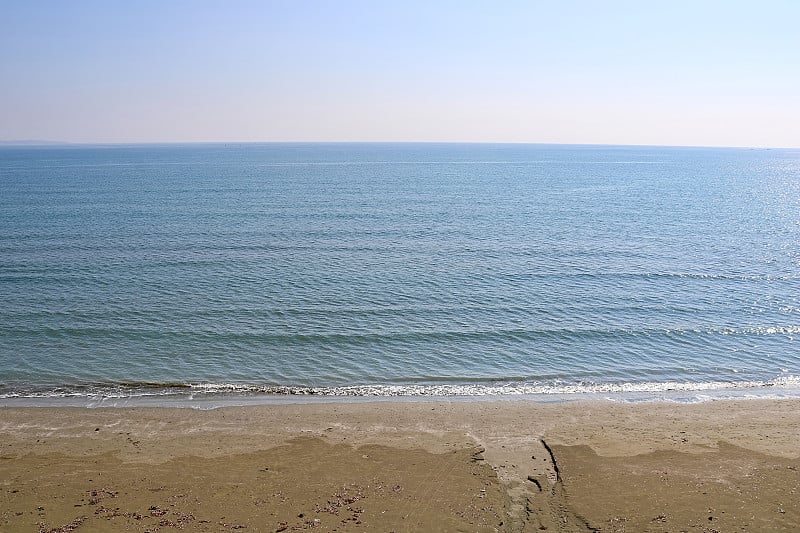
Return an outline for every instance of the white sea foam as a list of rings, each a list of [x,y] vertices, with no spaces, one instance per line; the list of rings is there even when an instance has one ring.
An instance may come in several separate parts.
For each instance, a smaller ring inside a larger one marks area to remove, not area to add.
[[[564,401],[584,399],[603,399],[613,401],[673,401],[688,403],[727,398],[777,398],[800,397],[800,375],[782,375],[769,381],[711,382],[690,382],[562,383],[511,382],[497,383],[467,383],[381,384],[329,387],[305,387],[273,386],[232,383],[200,383],[183,386],[169,385],[161,387],[152,384],[145,387],[103,387],[6,392],[0,394],[0,405],[49,405],[125,406],[151,404],[195,406],[206,405],[236,405],[295,399],[364,399],[419,398],[482,399],[494,397],[519,398],[546,401]]]
[[[459,396],[473,397],[488,396],[554,395],[617,394],[640,393],[691,392],[731,390],[749,390],[780,387],[800,387],[800,376],[782,376],[770,381],[712,382],[686,382],[670,381],[666,382],[588,383],[519,383],[487,384],[481,383],[459,384],[418,384],[390,385],[384,384],[332,387],[250,387],[239,385],[200,385],[195,388],[208,393],[239,393],[243,392],[294,395],[381,397],[418,396],[446,397]]]

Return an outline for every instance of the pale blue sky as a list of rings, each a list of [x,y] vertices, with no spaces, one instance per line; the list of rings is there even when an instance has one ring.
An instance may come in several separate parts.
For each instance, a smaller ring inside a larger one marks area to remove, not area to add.
[[[292,141],[459,141],[800,147],[800,1],[630,1],[483,1],[201,1],[74,1],[0,0],[0,140],[40,139],[82,142]]]

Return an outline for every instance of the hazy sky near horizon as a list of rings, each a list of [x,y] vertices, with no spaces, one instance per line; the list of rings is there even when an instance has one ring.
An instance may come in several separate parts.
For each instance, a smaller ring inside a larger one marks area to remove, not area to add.
[[[416,141],[580,143],[800,147],[800,1],[734,1],[417,1],[192,0],[92,1],[0,0],[0,140],[36,139],[75,142],[316,141]]]

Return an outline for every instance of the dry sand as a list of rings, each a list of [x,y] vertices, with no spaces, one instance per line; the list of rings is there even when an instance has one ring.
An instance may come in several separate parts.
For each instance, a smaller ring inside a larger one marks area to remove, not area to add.
[[[659,532],[800,531],[800,400],[717,401],[700,404],[581,402],[550,404],[519,401],[326,403],[257,406],[206,411],[168,408],[0,408],[0,531],[292,531],[310,529],[322,531],[602,531]]]

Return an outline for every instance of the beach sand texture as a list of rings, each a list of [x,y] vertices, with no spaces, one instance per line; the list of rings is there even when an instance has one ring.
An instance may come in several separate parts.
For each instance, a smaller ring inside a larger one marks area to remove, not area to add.
[[[800,527],[800,400],[715,401],[700,404],[583,402],[547,403],[500,401],[309,403],[201,410],[166,408],[3,408],[0,412],[0,531],[10,531],[373,531],[595,531],[662,532],[797,531]]]

